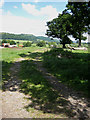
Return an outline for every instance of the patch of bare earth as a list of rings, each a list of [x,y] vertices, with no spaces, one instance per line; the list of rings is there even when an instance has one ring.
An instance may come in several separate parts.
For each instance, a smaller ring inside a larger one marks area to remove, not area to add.
[[[21,118],[28,117],[26,118],[30,117],[29,118],[33,116],[29,116],[31,115],[24,109],[24,105],[27,105],[28,103],[29,102],[25,99],[24,98],[24,97],[28,97],[22,93],[20,93],[20,86],[21,82],[20,79],[19,79],[17,74],[18,74],[20,67],[20,61],[24,60],[23,58],[19,58],[10,69],[11,73],[10,77],[8,81],[5,85],[4,88],[5,86],[5,90],[6,91],[2,92],[2,118]]]

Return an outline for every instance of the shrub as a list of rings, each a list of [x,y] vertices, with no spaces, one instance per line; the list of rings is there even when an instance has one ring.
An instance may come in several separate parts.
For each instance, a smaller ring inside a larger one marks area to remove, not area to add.
[[[15,45],[17,43],[15,41],[11,40],[10,42],[9,40],[10,45]]]
[[[7,40],[3,39],[2,42],[3,43],[7,43]]]
[[[49,47],[53,47],[56,48],[57,47],[57,43],[55,42],[50,42],[48,43]]]
[[[10,45],[15,45],[17,43],[15,41],[11,40],[4,40],[6,39],[2,40],[2,43],[10,43]]]
[[[45,41],[38,41],[37,46],[42,47],[46,46],[46,45]]]
[[[23,43],[24,47],[30,47],[32,43],[30,42],[25,42]]]

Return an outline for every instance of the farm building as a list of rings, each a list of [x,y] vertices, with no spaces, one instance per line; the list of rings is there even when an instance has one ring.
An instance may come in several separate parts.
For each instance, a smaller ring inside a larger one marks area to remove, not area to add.
[[[10,43],[2,43],[2,46],[5,47],[9,47],[10,45]]]
[[[19,47],[23,47],[23,45],[19,45]]]
[[[17,47],[17,45],[10,45],[10,43],[2,43],[2,47]]]

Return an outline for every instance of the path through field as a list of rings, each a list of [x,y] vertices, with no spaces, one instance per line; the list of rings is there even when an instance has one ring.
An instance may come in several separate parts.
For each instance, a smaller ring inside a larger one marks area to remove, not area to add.
[[[30,115],[23,107],[28,104],[28,102],[25,98],[24,100],[24,97],[28,97],[22,93],[20,93],[20,89],[19,86],[21,83],[21,82],[18,77],[17,75],[19,71],[20,67],[20,61],[24,60],[25,59],[21,58],[17,60],[10,69],[11,73],[10,79],[8,81],[5,85],[4,88],[5,86],[6,91],[2,92],[2,118],[22,118],[26,117],[29,118],[34,116],[30,116]]]
[[[1,92],[0,90],[0,92],[2,95],[2,99],[0,101],[2,103],[0,114],[0,119],[1,117],[4,118],[47,118],[51,117],[60,118],[66,117],[66,116],[62,114],[58,115],[50,114],[46,113],[48,114],[45,114],[41,111],[36,110],[32,108],[30,109],[32,110],[28,111],[25,108],[25,106],[27,106],[33,101],[28,100],[28,98],[30,98],[30,96],[26,95],[23,93],[21,91],[20,87],[21,81],[18,76],[18,73],[20,69],[20,64],[21,64],[20,62],[26,59],[22,58],[19,58],[12,66],[10,69],[11,73],[9,80],[5,83],[4,82],[5,91]]]
[[[20,65],[22,60],[25,60],[24,56],[23,58],[18,59],[13,65],[10,69],[11,73],[10,79],[5,84],[6,91],[2,92],[2,117],[5,118],[37,118],[47,118],[51,117],[56,118],[68,118],[68,115],[51,115],[47,113],[46,114],[36,110],[32,109],[28,112],[27,110],[26,112],[25,106],[26,106],[32,102],[32,101],[25,99],[31,97],[27,95],[26,95],[21,92],[20,91],[20,87],[19,87],[21,83],[20,79],[19,79],[18,75],[17,75],[20,69]],[[63,98],[68,101],[68,103],[67,108],[71,109],[73,112],[73,118],[82,118],[82,120],[84,120],[86,118],[90,118],[90,114],[89,101],[87,99],[79,97],[81,95],[73,91],[66,86],[58,82],[58,80],[53,76],[49,73],[47,71],[42,65],[42,62],[38,62],[39,58],[38,55],[34,61],[34,62],[37,66],[37,68],[43,75],[51,84],[55,90],[59,92],[62,96],[62,98]]]

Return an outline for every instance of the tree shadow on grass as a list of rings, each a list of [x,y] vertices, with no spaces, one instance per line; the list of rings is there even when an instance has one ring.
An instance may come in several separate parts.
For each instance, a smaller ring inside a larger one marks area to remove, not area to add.
[[[73,87],[74,88],[79,91],[79,90],[83,91],[86,95],[90,95],[88,93],[88,80],[89,76],[88,69],[88,62],[89,64],[88,59],[90,54],[84,53],[73,53],[69,51],[64,51],[63,49],[59,48],[57,49],[53,49],[50,51],[44,53],[36,52],[27,54],[29,55],[21,54],[19,55],[22,57],[27,57],[35,61],[36,61],[36,65],[37,63],[37,61],[41,60],[45,68],[47,68],[50,73],[54,75],[59,79],[60,79],[60,82],[64,82],[68,84],[68,85]]]
[[[13,92],[19,90],[21,82],[21,81],[18,77],[19,67],[20,69],[20,62],[11,63],[13,62],[7,62],[3,61],[2,64],[2,90],[5,91],[12,91]]]
[[[39,61],[41,56],[42,58],[43,53],[39,52],[32,52],[34,53],[28,52],[28,54],[19,54],[21,57],[25,57],[33,59],[35,59],[39,58]]]
[[[37,70],[36,66],[32,60],[26,60],[21,63],[21,69],[20,76],[22,80],[23,78],[23,81],[21,85],[21,90],[26,94],[30,95],[31,97],[27,98],[31,101],[33,101],[27,106],[24,107],[26,108],[28,112],[30,108],[34,108],[34,109],[43,111],[43,113],[47,113],[58,114],[58,115],[63,114],[69,117],[73,117],[75,113],[76,112],[73,112],[71,108],[67,105],[70,104],[69,101],[68,101],[64,98],[63,98],[61,94],[56,91],[52,86],[47,80],[47,79],[44,78],[41,72]]]
[[[34,61],[28,61],[26,65],[28,67],[27,71],[28,70],[32,67],[28,64],[31,63],[36,63],[37,65],[40,64],[39,58],[42,57],[43,59],[43,63],[44,67],[46,67],[50,73],[55,75],[55,76],[59,78],[60,82],[70,83],[69,84],[69,85],[75,87],[75,85],[78,89],[82,90],[82,85],[87,91],[87,85],[88,87],[87,81],[87,64],[88,66],[87,60],[88,62],[87,58],[88,58],[86,53],[72,53],[58,49],[54,49],[54,50],[48,52],[42,53],[31,53],[24,57],[28,57],[33,58],[36,60]],[[83,96],[84,95],[80,93],[82,92],[77,92],[77,95],[71,88],[69,89],[65,88],[65,86],[61,85],[63,83],[58,84],[58,82],[54,81],[53,84],[55,86],[51,87],[56,93],[55,94],[56,95],[54,99],[54,93],[52,95],[49,89],[42,89],[43,88],[37,89],[40,86],[36,85],[30,88],[30,86],[26,85],[27,80],[24,84],[25,85],[25,89],[23,87],[23,89],[27,94],[29,93],[33,97],[29,98],[32,100],[32,104],[31,102],[30,105],[26,106],[26,109],[29,109],[29,107],[34,107],[35,109],[42,110],[43,112],[59,114],[62,113],[61,111],[69,116],[69,117],[74,116],[78,113],[78,117],[83,118],[85,117],[88,118],[88,116],[86,112],[84,111],[87,111],[83,106],[78,103],[74,105],[68,101],[66,100],[71,96],[72,99],[77,100],[81,99]],[[36,74],[35,69],[33,72],[29,72],[26,76],[25,80],[26,78],[28,81],[28,83],[30,83],[30,79],[32,77],[28,75],[31,74],[29,73],[33,74],[35,72]],[[40,76],[38,76],[37,74],[31,79],[34,81],[35,81],[39,80]],[[55,90],[57,90],[58,87],[60,91],[63,91],[61,95],[60,94],[56,94],[57,93]],[[45,91],[47,90],[48,92],[43,93],[43,91],[44,90]],[[49,77],[49,76],[43,77],[49,79]],[[43,100],[43,96],[45,99],[45,101]],[[51,98],[48,102],[49,97]],[[80,77],[83,78],[83,79],[80,79]],[[86,82],[81,82],[81,81],[85,81]],[[45,94],[47,97],[44,97]],[[27,76],[29,76],[28,80]],[[39,94],[42,93],[41,96]],[[40,73],[40,74],[41,75],[43,73]],[[52,79],[52,77],[50,76],[51,78],[50,79]],[[26,90],[26,88],[27,88],[29,89]],[[60,58],[58,56],[59,54]],[[26,68],[26,67],[24,68],[25,70]],[[80,71],[80,72],[78,71],[79,69]],[[86,80],[83,80],[85,79],[86,77]],[[39,91],[41,89],[41,91],[41,92]],[[64,96],[64,97],[61,96],[65,95]],[[87,101],[86,104],[88,104]],[[82,111],[80,110],[81,108],[82,110]],[[43,70],[40,71],[42,72]],[[85,73],[84,75],[82,74]],[[37,83],[40,84],[42,83]],[[22,56],[21,54],[20,56]],[[68,56],[69,54],[69,58]],[[30,92],[31,90],[31,94]],[[74,111],[75,109],[75,113]],[[59,75],[61,76],[58,76]],[[26,92],[27,91],[29,92]],[[47,93],[49,94],[46,94]],[[62,104],[63,103],[65,104]]]
[[[1,89],[4,91],[7,89],[6,86],[8,83],[9,78],[10,80],[10,70],[9,70],[12,64],[12,62],[10,62],[2,61],[2,85]]]
[[[86,96],[90,95],[88,93],[88,84],[89,78],[88,80],[89,76],[88,67],[89,64],[88,59],[90,55],[90,54],[86,53],[74,53],[62,50],[63,49],[55,49],[48,52],[44,53],[43,58],[43,63],[44,67],[46,67],[50,73],[51,73],[57,77],[59,80],[60,78],[60,82],[63,82],[72,87],[78,91],[79,91],[83,92]]]

